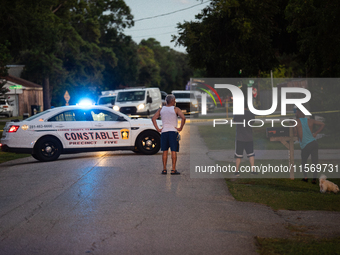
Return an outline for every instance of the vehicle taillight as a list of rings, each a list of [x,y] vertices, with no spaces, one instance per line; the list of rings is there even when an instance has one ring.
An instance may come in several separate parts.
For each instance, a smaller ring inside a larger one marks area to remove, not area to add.
[[[7,108],[9,107],[5,105],[1,108]]]
[[[21,126],[18,126],[14,125],[10,127],[8,133],[16,132],[19,128]]]

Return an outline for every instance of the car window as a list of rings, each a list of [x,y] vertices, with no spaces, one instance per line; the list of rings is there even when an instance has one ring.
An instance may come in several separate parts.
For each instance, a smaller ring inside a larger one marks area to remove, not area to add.
[[[71,110],[65,111],[52,117],[47,121],[86,121],[86,112],[87,111],[78,109],[76,110]]]
[[[110,104],[114,105],[115,103],[116,96],[112,96],[110,97],[103,97],[99,99],[99,103],[97,104]]]
[[[124,92],[119,92],[117,98],[117,102],[135,101],[140,101],[144,100],[145,96],[145,91],[126,91]]]
[[[174,93],[172,94],[176,97],[174,98],[181,99],[195,99],[195,95],[192,93]]]
[[[98,109],[92,109],[91,112],[91,116],[92,114],[93,121],[117,121],[119,116],[119,115],[113,113],[109,111]]]

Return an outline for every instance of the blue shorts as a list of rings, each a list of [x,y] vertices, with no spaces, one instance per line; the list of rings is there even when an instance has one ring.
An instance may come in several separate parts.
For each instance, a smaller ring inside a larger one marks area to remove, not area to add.
[[[161,133],[161,151],[168,151],[169,147],[172,151],[178,152],[179,150],[179,142],[177,139],[178,132],[172,131],[170,131],[168,132]]]

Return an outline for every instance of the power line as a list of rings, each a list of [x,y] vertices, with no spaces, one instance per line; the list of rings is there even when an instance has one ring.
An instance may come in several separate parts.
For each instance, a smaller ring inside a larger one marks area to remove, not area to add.
[[[140,29],[132,30],[128,30],[128,32],[134,32],[147,30],[151,30],[163,28],[173,27],[176,25],[172,25],[170,26],[155,27],[153,28]]]
[[[171,32],[164,33],[158,34],[160,33],[156,34],[150,35],[137,36],[133,36],[133,38],[137,38],[150,37],[156,36],[170,34],[179,32],[177,31],[173,31]]]
[[[144,20],[151,19],[159,17],[165,16],[176,13],[182,11],[189,9],[190,9],[199,5],[200,5],[210,2],[211,0],[207,1],[206,1],[199,4],[193,5],[193,6],[182,9],[175,11],[167,13],[154,16],[143,18],[135,20],[133,21],[135,22]]]

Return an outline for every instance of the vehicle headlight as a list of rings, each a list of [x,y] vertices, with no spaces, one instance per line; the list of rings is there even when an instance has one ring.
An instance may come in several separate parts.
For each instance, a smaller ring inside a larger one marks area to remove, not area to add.
[[[120,110],[120,107],[116,105],[114,105],[113,108],[113,110],[118,111]]]
[[[191,102],[194,107],[198,107],[198,102],[195,98],[195,100],[192,100]]]
[[[137,109],[139,110],[143,110],[145,107],[145,105],[143,104],[139,104],[141,105],[138,105]]]

